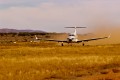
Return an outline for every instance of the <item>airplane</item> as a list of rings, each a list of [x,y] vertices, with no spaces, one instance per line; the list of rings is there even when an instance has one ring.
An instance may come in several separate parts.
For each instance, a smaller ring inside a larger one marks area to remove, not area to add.
[[[69,34],[67,39],[65,40],[60,40],[48,39],[44,39],[38,38],[35,34],[35,39],[38,40],[52,41],[57,42],[61,42],[61,46],[64,46],[63,42],[64,43],[69,43],[67,44],[72,43],[82,43],[82,46],[85,46],[85,42],[96,40],[104,39],[109,38],[110,38],[110,35],[107,37],[93,38],[88,39],[78,40],[77,31],[76,29],[79,28],[87,28],[85,27],[64,27],[67,28],[74,28],[74,33],[71,33]]]

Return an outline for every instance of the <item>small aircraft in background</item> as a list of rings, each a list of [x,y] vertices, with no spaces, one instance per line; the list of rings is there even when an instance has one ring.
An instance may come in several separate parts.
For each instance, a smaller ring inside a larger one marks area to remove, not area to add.
[[[67,28],[73,28],[75,30],[74,33],[71,33],[69,34],[67,39],[65,40],[60,40],[48,39],[44,39],[38,38],[35,34],[35,39],[38,40],[52,41],[57,42],[61,42],[61,46],[64,46],[63,42],[64,43],[69,43],[67,44],[72,43],[82,43],[83,47],[85,44],[85,42],[96,40],[105,39],[106,38],[110,38],[110,34],[108,37],[94,38],[88,39],[78,40],[77,32],[76,29],[79,28],[87,28],[85,27],[64,27]]]

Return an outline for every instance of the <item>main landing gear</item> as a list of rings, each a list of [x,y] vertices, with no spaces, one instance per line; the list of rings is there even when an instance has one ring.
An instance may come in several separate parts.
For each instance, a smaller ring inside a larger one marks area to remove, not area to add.
[[[82,46],[85,46],[84,42],[83,44],[82,42]]]
[[[63,42],[62,41],[61,46],[64,46]]]

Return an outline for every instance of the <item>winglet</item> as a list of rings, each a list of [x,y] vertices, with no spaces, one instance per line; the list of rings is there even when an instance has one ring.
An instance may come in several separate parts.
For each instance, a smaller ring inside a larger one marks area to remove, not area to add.
[[[108,37],[109,39],[111,37],[111,33]]]

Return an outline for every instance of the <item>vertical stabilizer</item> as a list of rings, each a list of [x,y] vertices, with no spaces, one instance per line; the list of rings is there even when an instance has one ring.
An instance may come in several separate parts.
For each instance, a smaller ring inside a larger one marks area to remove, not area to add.
[[[74,30],[75,28],[74,33],[74,35],[77,35],[77,31],[75,26]]]

